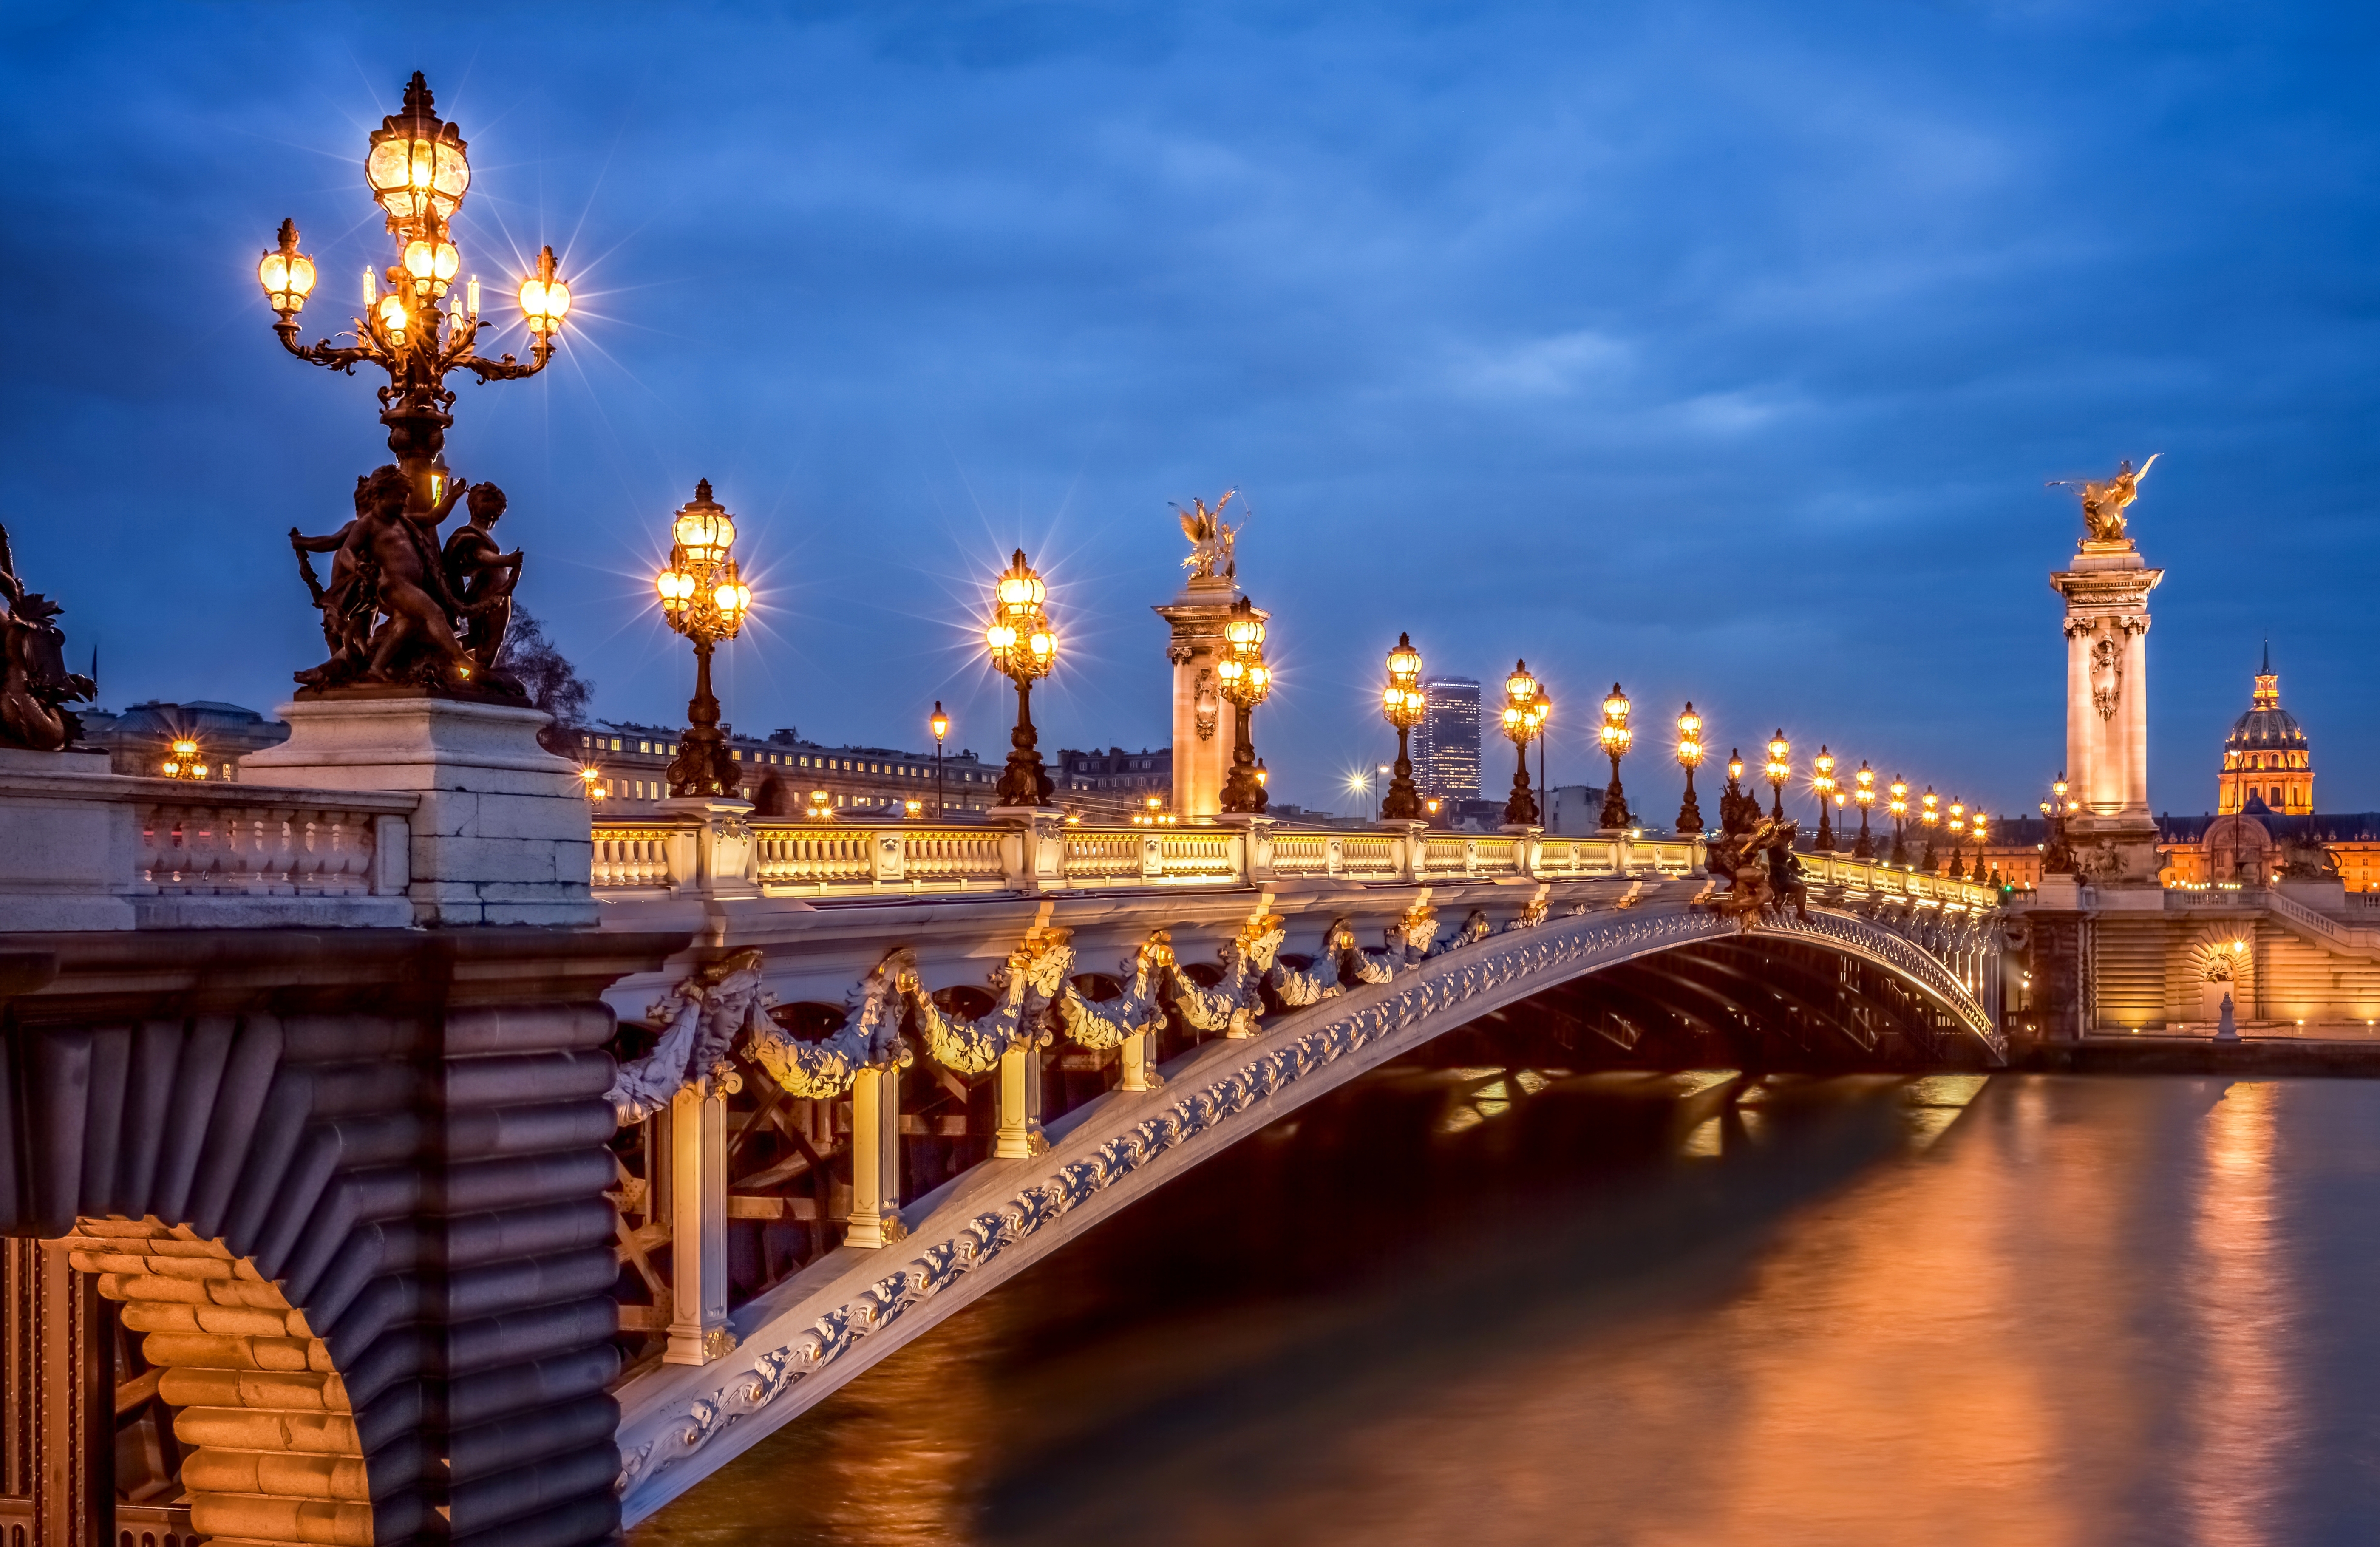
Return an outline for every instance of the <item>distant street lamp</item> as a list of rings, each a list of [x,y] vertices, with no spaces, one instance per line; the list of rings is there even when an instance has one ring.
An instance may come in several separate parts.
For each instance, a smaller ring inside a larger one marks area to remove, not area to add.
[[[1905,824],[1909,808],[1908,801],[1909,785],[1897,774],[1889,786],[1889,798],[1888,809],[1894,823],[1894,839],[1888,860],[1889,864],[1906,869],[1909,865],[1904,841]]]
[[[1791,744],[1785,737],[1780,727],[1767,746],[1768,760],[1763,772],[1772,786],[1772,819],[1782,822],[1781,791],[1791,776]]]
[[[2067,798],[2068,785],[2062,771],[2052,786],[2052,798],[2040,802],[2040,809],[2047,823],[2042,865],[2043,874],[2069,874],[2074,871],[2075,858],[2067,837],[2066,818],[2072,807]]]
[[[935,762],[936,798],[935,811],[938,821],[945,815],[943,746],[950,725],[950,721],[940,700],[936,700],[929,725],[936,745]]]
[[[1947,826],[1950,840],[1949,878],[1962,879],[1962,846],[1965,825],[1965,806],[1954,797]]]
[[[1597,731],[1600,743],[1609,759],[1610,774],[1599,819],[1600,827],[1609,832],[1630,826],[1630,815],[1622,788],[1620,771],[1621,761],[1633,744],[1633,732],[1628,724],[1632,705],[1617,681],[1602,706],[1603,721]]]
[[[1824,743],[1813,762],[1813,788],[1817,797],[1821,820],[1813,846],[1815,852],[1832,852],[1835,847],[1835,834],[1831,823],[1830,800],[1838,792],[1833,772],[1837,762]]]
[[[1860,832],[1852,851],[1854,859],[1872,859],[1875,853],[1869,824],[1870,813],[1876,798],[1875,774],[1864,760],[1854,774],[1854,798],[1860,812]]]
[[[1382,694],[1382,715],[1397,730],[1398,747],[1392,780],[1380,811],[1385,822],[1410,822],[1423,819],[1424,808],[1414,783],[1409,750],[1409,731],[1421,721],[1426,710],[1426,694],[1417,687],[1424,658],[1411,644],[1409,634],[1401,633],[1398,644],[1387,656],[1388,679]]]
[[[579,775],[582,782],[582,792],[589,801],[599,801],[607,798],[607,792],[601,784],[600,767],[594,764],[582,765]]]
[[[1540,684],[1528,671],[1523,660],[1505,682],[1506,702],[1502,713],[1503,731],[1516,747],[1517,761],[1513,787],[1503,816],[1509,826],[1534,826],[1539,823],[1539,810],[1530,789],[1526,748],[1542,728],[1550,707],[1542,695]]]
[[[1703,822],[1697,804],[1694,782],[1694,771],[1703,758],[1704,749],[1700,738],[1703,724],[1689,700],[1676,723],[1679,737],[1675,755],[1685,774],[1685,788],[1675,828],[1681,835],[1693,836],[1703,832]]]
[[[1728,765],[1728,782],[1721,799],[1721,829],[1724,835],[1734,835],[1750,831],[1757,821],[1757,799],[1743,793],[1741,782],[1746,768],[1739,749],[1731,749]]]
[[[1255,774],[1256,759],[1252,737],[1253,709],[1269,696],[1270,676],[1262,655],[1266,627],[1251,599],[1244,594],[1233,604],[1223,628],[1227,647],[1215,666],[1220,693],[1235,707],[1235,734],[1232,768],[1220,793],[1220,810],[1230,814],[1259,814],[1267,809],[1268,796]]]
[[[166,778],[188,781],[204,781],[209,775],[209,766],[203,760],[200,744],[192,737],[176,737],[170,745],[168,756],[162,763],[162,775]]]
[[[1971,878],[1980,883],[1986,881],[1987,814],[1979,807],[1973,815],[1972,828],[1976,852]]]
[[[1929,786],[1921,798],[1920,820],[1925,840],[1919,869],[1930,875],[1936,872],[1937,861],[1935,841],[1936,829],[1941,819],[1938,798]]]
[[[1012,735],[1012,750],[995,791],[999,804],[1007,808],[1048,807],[1054,784],[1044,771],[1029,711],[1030,684],[1053,669],[1057,642],[1045,611],[1046,586],[1020,548],[1014,552],[1011,566],[996,581],[993,612],[984,633],[993,666],[1016,683],[1018,705],[1017,724]]]
[[[716,643],[735,638],[753,597],[730,553],[736,532],[732,516],[713,500],[710,483],[699,480],[693,500],[677,511],[673,523],[673,547],[669,566],[656,576],[656,591],[668,626],[693,642],[698,666],[695,691],[688,707],[688,726],[666,775],[672,798],[736,798],[740,786],[740,766],[732,757],[719,726],[720,706],[711,688],[711,659]]]

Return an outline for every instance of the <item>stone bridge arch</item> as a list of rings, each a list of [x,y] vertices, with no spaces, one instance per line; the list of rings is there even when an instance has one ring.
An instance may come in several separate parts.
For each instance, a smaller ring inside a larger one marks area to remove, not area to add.
[[[335,937],[272,933],[54,937],[35,986],[0,1005],[0,1234],[57,1242],[141,1342],[181,1446],[193,1529],[222,1542],[597,1542],[617,1532],[613,1277],[608,1039],[615,1023],[598,995],[614,977],[655,964],[684,938],[523,930],[455,934],[350,930]]]
[[[881,1250],[842,1249],[742,1308],[731,1318],[734,1347],[712,1363],[650,1368],[620,1387],[625,1520],[633,1525],[916,1335],[1136,1198],[1317,1097],[1425,1043],[1563,983],[1688,948],[1740,939],[1815,948],[1888,972],[1937,1010],[1945,1042],[1985,1066],[2005,1061],[2006,1041],[1961,974],[1884,920],[1815,907],[1807,920],[1765,924],[1754,934],[1678,902],[1524,923],[1430,957],[1392,978],[1264,1021],[1253,1037],[1210,1041],[1165,1067],[1165,1084],[1146,1093],[1113,1090],[1049,1123],[1047,1154],[975,1166],[901,1211],[906,1236]]]

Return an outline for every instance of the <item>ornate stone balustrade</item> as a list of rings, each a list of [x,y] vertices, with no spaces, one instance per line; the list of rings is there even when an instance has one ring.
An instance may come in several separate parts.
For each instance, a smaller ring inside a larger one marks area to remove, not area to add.
[[[1377,830],[1292,828],[1266,822],[1161,828],[1016,822],[973,826],[705,817],[690,814],[599,820],[594,823],[593,886],[600,896],[656,896],[698,889],[697,838],[706,821],[726,821],[751,856],[740,880],[766,895],[816,896],[1163,887],[1221,887],[1308,879],[1370,883],[1506,882],[1636,878],[1651,881],[1700,874],[1706,855],[1700,840],[1459,834],[1392,826]],[[1995,889],[1836,855],[1803,855],[1806,880],[1858,902],[1891,899],[1926,907],[1991,907],[1999,901]]]
[[[413,794],[292,789],[247,783],[212,786],[108,774],[104,758],[69,753],[0,757],[0,929],[44,932],[132,929],[407,926],[417,920],[409,892],[413,819],[418,798]]]

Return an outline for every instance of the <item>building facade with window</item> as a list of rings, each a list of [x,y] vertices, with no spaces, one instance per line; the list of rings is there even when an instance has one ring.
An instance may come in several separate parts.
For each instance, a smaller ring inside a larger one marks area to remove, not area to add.
[[[838,812],[887,818],[907,815],[908,802],[918,801],[921,816],[933,817],[939,806],[935,754],[869,747],[829,747],[808,741],[786,728],[763,738],[727,737],[732,758],[744,767],[737,796],[753,802],[759,815],[795,815],[808,808],[812,791],[825,791],[829,809]],[[681,730],[629,722],[602,722],[578,733],[580,748],[606,809],[627,814],[649,814],[667,794],[667,770],[676,752]],[[940,809],[951,819],[978,820],[994,803],[998,769],[984,766],[971,750],[944,754],[941,763]]]
[[[179,737],[197,741],[200,760],[211,780],[237,780],[240,759],[249,752],[281,744],[289,737],[289,725],[253,710],[220,700],[164,701],[152,700],[115,713],[93,709],[81,711],[84,744],[103,748],[109,753],[111,772],[123,775],[158,777],[172,743]]]
[[[1435,796],[1454,802],[1480,796],[1480,685],[1475,679],[1451,676],[1425,679],[1423,686],[1427,707],[1411,738],[1415,786],[1426,796]]]
[[[1130,751],[1112,746],[1104,751],[1060,749],[1052,775],[1059,791],[1052,798],[1094,820],[1122,820],[1146,808],[1151,798],[1170,809],[1172,797],[1172,757],[1170,749]]]

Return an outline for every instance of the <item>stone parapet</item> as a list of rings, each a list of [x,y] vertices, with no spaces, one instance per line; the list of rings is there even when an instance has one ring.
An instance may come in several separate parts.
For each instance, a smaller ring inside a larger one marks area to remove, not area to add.
[[[278,711],[293,728],[286,744],[249,755],[244,766],[253,776],[303,788],[411,793],[417,798],[409,834],[407,894],[417,923],[436,926],[492,924],[591,925],[597,919],[589,883],[593,847],[589,807],[574,764],[543,749],[535,737],[550,717],[528,708],[430,698],[378,696],[298,700]]]

